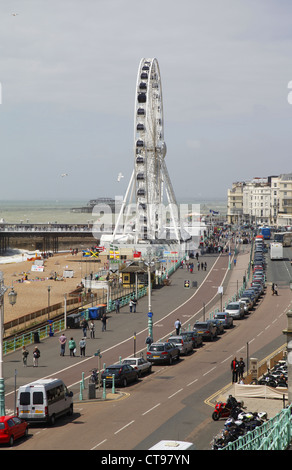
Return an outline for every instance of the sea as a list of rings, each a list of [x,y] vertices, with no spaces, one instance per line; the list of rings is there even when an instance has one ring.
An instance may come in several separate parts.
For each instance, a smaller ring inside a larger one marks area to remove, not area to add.
[[[0,222],[15,224],[45,224],[49,223],[68,224],[86,224],[95,222],[95,216],[91,212],[85,213],[72,211],[73,208],[79,208],[87,206],[89,200],[35,200],[25,201],[25,200],[13,201],[0,201]],[[216,213],[221,219],[225,219],[227,211],[227,201],[221,199],[205,200],[191,200],[180,199],[177,204],[190,204],[195,212],[205,215],[212,213]],[[0,264],[14,263],[20,262],[34,254],[26,250],[16,250],[11,247],[4,256],[0,256]]]
[[[92,222],[95,216],[90,212],[88,213],[72,212],[72,208],[79,208],[87,206],[89,200],[32,200],[28,201],[22,200],[14,201],[0,201],[0,221],[3,222],[16,224],[23,223],[31,224],[38,223],[45,224],[49,223],[70,224],[84,224]],[[208,200],[207,199],[187,200],[182,198],[178,200],[178,204],[191,204],[199,207],[201,214],[207,214],[211,211],[217,212],[224,218],[227,212],[227,200],[218,199]]]

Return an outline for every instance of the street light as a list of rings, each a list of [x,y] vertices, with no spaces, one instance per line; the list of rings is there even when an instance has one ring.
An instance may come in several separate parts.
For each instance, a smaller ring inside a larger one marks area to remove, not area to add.
[[[0,271],[0,416],[5,416],[5,388],[3,370],[3,341],[4,319],[4,295],[8,288],[8,287],[4,285],[3,273]],[[8,295],[9,303],[13,306],[16,302],[17,294],[14,290],[12,285],[11,291]]]
[[[153,339],[153,315],[151,301],[151,289],[152,291],[151,284],[151,267],[154,263],[154,259],[152,256],[151,249],[147,249],[147,254],[145,264],[147,265],[148,269],[148,337],[150,337],[152,341]]]

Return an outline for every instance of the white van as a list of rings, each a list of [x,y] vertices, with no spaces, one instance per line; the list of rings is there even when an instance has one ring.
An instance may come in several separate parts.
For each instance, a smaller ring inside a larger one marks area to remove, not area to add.
[[[170,440],[161,440],[153,446],[148,449],[151,450],[175,450],[179,451],[188,450],[195,450],[195,447],[193,443],[184,441]]]
[[[49,422],[52,426],[54,423],[56,418],[64,414],[73,415],[73,393],[69,391],[61,379],[46,379],[38,380],[22,386],[19,389],[17,399],[17,416],[29,422]]]

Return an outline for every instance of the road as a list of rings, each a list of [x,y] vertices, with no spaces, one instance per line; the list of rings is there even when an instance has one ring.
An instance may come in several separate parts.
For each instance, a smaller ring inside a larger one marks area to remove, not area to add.
[[[272,297],[269,289],[265,298],[253,313],[243,321],[237,321],[235,327],[211,343],[207,343],[201,348],[172,366],[154,366],[152,374],[142,379],[138,383],[124,389],[125,394],[122,398],[112,401],[76,402],[73,419],[61,419],[53,428],[41,426],[31,428],[31,437],[15,447],[22,450],[43,449],[116,450],[147,449],[157,441],[164,438],[190,440],[195,443],[197,449],[210,449],[210,441],[223,424],[211,421],[212,408],[203,401],[230,381],[230,363],[233,356],[245,356],[248,341],[250,354],[262,359],[272,347],[285,343],[285,339],[281,333],[286,326],[286,312],[291,300],[290,291],[285,287],[281,287],[278,297]],[[203,273],[196,273],[197,277],[202,276],[200,287],[192,296],[183,289],[176,289],[180,294],[170,301],[169,291],[165,288],[155,295],[153,305],[165,306],[166,311],[155,314],[155,336],[162,336],[173,331],[173,324],[176,317],[184,318],[186,325],[202,314],[202,302],[208,303],[214,296],[214,287],[220,285],[227,273],[228,257],[221,256],[213,259],[213,269],[208,271],[205,283]],[[54,374],[61,376],[67,384],[77,384],[85,367],[85,362],[80,360],[75,364],[67,356],[65,367],[58,371],[55,362]],[[123,357],[132,353],[133,338],[119,344],[117,348],[112,345],[106,350],[102,349],[107,364],[116,361],[119,354]],[[144,349],[145,329],[137,329],[137,351]],[[11,377],[6,380],[7,400],[10,404],[13,397]],[[173,278],[173,283],[182,283],[186,273],[179,269]],[[46,354],[54,352],[57,338],[51,338]],[[129,313],[113,318],[116,326]],[[11,372],[14,355],[5,364]],[[44,366],[42,371],[40,367],[37,372],[41,376],[49,366]],[[97,360],[88,356],[86,366]],[[23,383],[27,383],[28,376],[17,379]],[[37,373],[26,369],[26,374]],[[130,318],[139,322],[142,318]]]

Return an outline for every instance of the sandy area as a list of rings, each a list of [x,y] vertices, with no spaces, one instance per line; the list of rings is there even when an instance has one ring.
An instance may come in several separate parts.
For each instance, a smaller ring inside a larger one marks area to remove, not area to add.
[[[48,286],[51,286],[50,293],[50,305],[64,301],[64,295],[74,290],[81,281],[82,277],[103,267],[103,263],[81,262],[82,257],[81,254],[76,255],[66,254],[67,255],[56,254],[44,261],[44,272],[35,272],[31,271],[33,261],[27,261],[0,265],[0,270],[3,274],[5,287],[10,287],[13,285],[14,289],[17,293],[17,303],[13,306],[9,305],[8,296],[10,289],[8,289],[4,297],[4,322],[20,317],[26,314],[39,310],[48,306],[49,297],[48,292]],[[63,274],[64,270],[71,270],[75,273],[73,278],[63,278]],[[56,273],[61,280],[48,279]],[[26,272],[28,280],[23,282],[19,282],[24,278]]]

